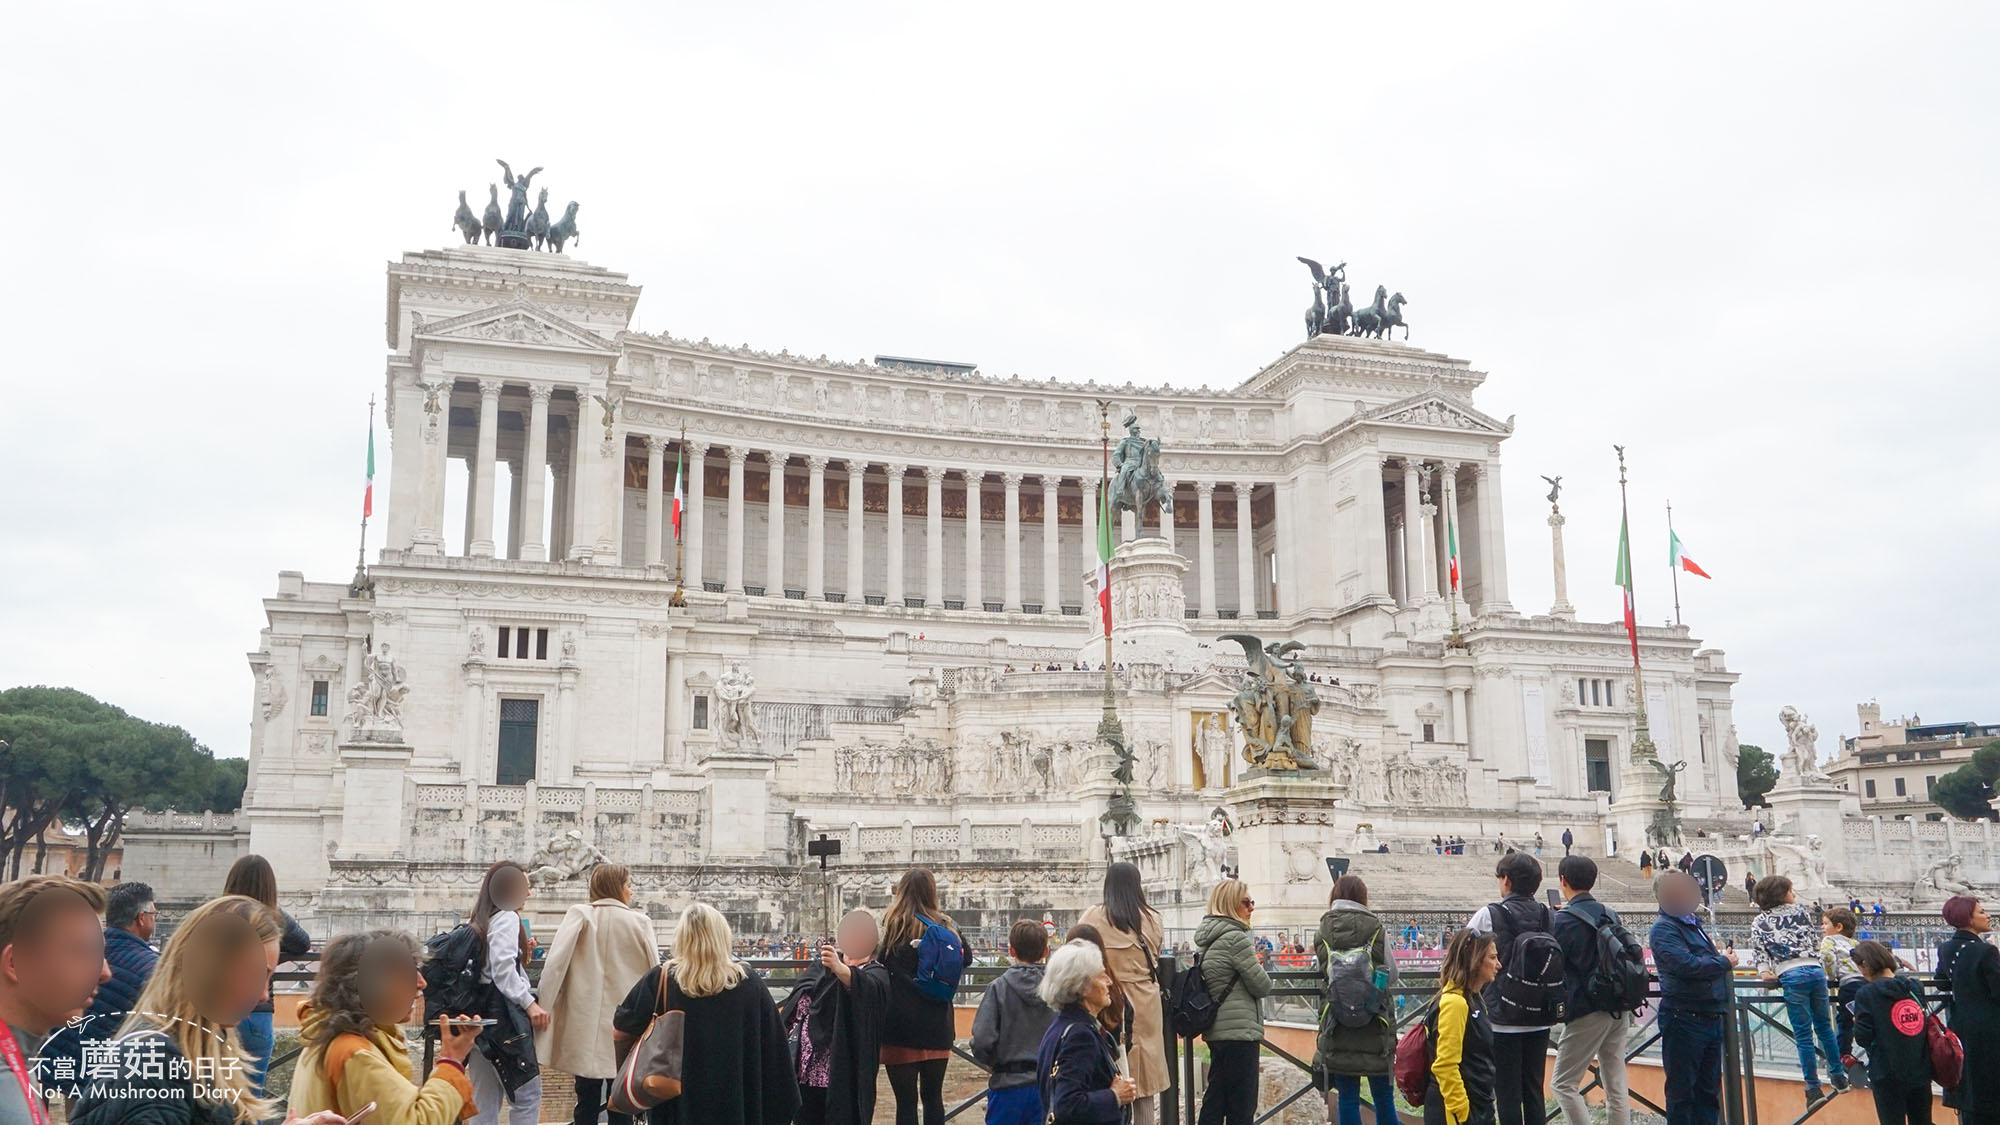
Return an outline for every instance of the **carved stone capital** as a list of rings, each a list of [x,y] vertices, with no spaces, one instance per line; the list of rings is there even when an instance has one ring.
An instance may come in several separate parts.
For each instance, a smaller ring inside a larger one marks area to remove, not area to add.
[[[883,471],[889,481],[899,483],[908,470],[908,465],[900,463],[889,463],[883,465]]]
[[[929,485],[934,488],[941,484],[948,470],[938,466],[926,466],[923,470]]]
[[[552,396],[554,389],[552,384],[537,382],[528,384],[528,390],[532,403],[545,407]]]
[[[805,459],[809,472],[814,475],[823,475],[829,459],[822,455],[809,455]]]
[[[1232,483],[1232,488],[1239,500],[1246,500],[1250,498],[1254,491],[1255,486],[1253,482],[1240,481]]]
[[[787,467],[789,460],[789,454],[784,451],[774,450],[767,450],[766,454],[768,467],[773,476],[781,476]]]
[[[500,379],[490,378],[483,378],[478,381],[479,394],[482,399],[490,397],[497,399],[503,389],[504,381]]]
[[[1484,462],[1475,462],[1472,466],[1475,480],[1483,482],[1487,479],[1489,466]]]
[[[1061,478],[1049,476],[1043,476],[1042,481],[1042,489],[1046,503],[1052,503],[1054,498],[1058,495],[1061,484]]]
[[[985,474],[983,470],[963,469],[961,471],[968,494],[975,493],[980,490]]]
[[[1001,474],[1004,487],[1010,491],[1018,491],[1024,474],[1017,471],[1008,471]]]
[[[1418,475],[1422,464],[1422,459],[1410,456],[1403,456],[1401,460],[1406,481],[1414,481]]]
[[[742,446],[730,446],[725,450],[732,469],[739,469],[745,464],[750,451]]]
[[[690,461],[696,461],[705,458],[711,447],[704,442],[690,441],[685,444],[686,455]]]
[[[657,454],[663,456],[669,444],[669,439],[659,435],[649,434],[644,437],[649,456]]]
[[[1194,486],[1198,499],[1207,500],[1211,499],[1218,482],[1206,480],[1199,480],[1194,482]]]

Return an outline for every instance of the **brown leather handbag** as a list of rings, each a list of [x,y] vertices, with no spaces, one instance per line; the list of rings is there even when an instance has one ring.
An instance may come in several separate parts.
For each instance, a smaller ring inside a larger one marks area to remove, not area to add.
[[[648,1109],[681,1095],[685,1026],[685,1012],[671,1006],[672,966],[670,962],[660,967],[660,986],[654,1014],[645,1031],[628,1050],[612,1088],[609,1105],[612,1112],[629,1115],[643,1115]]]

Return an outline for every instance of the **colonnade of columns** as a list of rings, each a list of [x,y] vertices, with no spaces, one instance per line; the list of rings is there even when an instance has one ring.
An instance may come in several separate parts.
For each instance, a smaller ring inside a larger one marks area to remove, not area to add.
[[[1459,596],[1463,596],[1472,578],[1477,578],[1480,614],[1513,611],[1508,599],[1499,465],[1495,462],[1468,463],[1401,457],[1403,504],[1399,524],[1397,599],[1406,607],[1440,600],[1450,589],[1451,544],[1455,528],[1460,570]],[[1473,494],[1468,529],[1468,506],[1461,501],[1460,477],[1469,471],[1472,478]]]

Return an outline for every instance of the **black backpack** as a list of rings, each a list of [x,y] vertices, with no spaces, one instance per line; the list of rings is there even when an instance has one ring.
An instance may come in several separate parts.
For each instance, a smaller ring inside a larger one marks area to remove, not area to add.
[[[1204,954],[1197,951],[1188,967],[1177,973],[1171,984],[1171,1020],[1175,1034],[1186,1039],[1205,1034],[1213,1025],[1219,1007],[1236,985],[1236,980],[1232,979],[1219,996],[1211,997],[1202,971]]]
[[[440,1015],[485,1015],[489,1013],[493,986],[481,980],[485,953],[485,943],[479,930],[466,922],[431,937],[425,944],[425,956],[421,969],[424,980],[425,1025],[434,1026]]]
[[[1318,940],[1316,947],[1325,967],[1326,1002],[1321,1014],[1321,1025],[1356,1028],[1368,1026],[1383,1017],[1388,1007],[1389,994],[1375,982],[1378,974],[1372,955],[1376,942],[1385,939],[1378,930],[1376,935],[1362,946],[1335,950]]]
[[[1635,1011],[1645,1005],[1648,998],[1649,980],[1642,947],[1619,920],[1601,907],[1599,916],[1594,922],[1587,913],[1565,907],[1578,920],[1592,927],[1595,937],[1595,963],[1583,982],[1582,993],[1600,1010],[1615,1013]]]
[[[1534,1027],[1555,1025],[1565,1020],[1564,955],[1552,932],[1552,918],[1547,906],[1527,900],[1511,900],[1489,905],[1488,914],[1501,960],[1501,973],[1482,994],[1491,1024],[1506,1027]]]

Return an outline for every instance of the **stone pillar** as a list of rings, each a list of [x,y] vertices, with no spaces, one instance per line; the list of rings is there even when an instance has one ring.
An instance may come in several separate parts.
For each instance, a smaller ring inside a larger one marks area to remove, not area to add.
[[[1406,562],[1403,552],[1405,539],[1403,515],[1399,512],[1391,512],[1388,517],[1388,569],[1391,598],[1396,606],[1405,606],[1409,604],[1409,593],[1405,584]]]
[[[1094,576],[1086,585],[1081,600],[1086,606],[1093,600],[1094,577],[1098,559],[1098,527],[1100,512],[1097,481],[1086,477],[1080,480],[1082,491],[1082,534],[1079,546],[1079,557],[1078,574]],[[1088,615],[1091,611],[1087,608],[1083,611]]]
[[[1513,613],[1507,587],[1500,467],[1497,461],[1476,463],[1475,469],[1480,531],[1480,559],[1482,590],[1481,614]]]
[[[1445,568],[1446,596],[1463,606],[1464,550],[1464,537],[1458,502],[1457,483],[1456,479],[1460,466],[1459,462],[1445,462],[1442,469],[1443,477],[1442,489],[1443,495],[1442,506],[1447,522],[1443,530],[1446,554],[1442,558]],[[1449,589],[1450,545],[1454,534],[1459,542],[1460,583],[1456,590]]]
[[[1043,614],[1048,615],[1059,615],[1061,611],[1059,512],[1059,498],[1060,478],[1044,475],[1042,479],[1043,509]]]
[[[977,612],[983,608],[981,525],[982,519],[981,488],[984,472],[968,468],[963,472],[965,484],[965,570],[964,609]]]
[[[903,478],[908,466],[900,464],[885,465],[887,488],[885,563],[885,605],[900,607],[905,605],[905,575]]]
[[[766,452],[768,468],[769,492],[767,504],[768,517],[767,538],[767,562],[765,574],[765,595],[772,597],[784,597],[784,477],[789,455],[781,451],[771,450]]]
[[[445,384],[437,394],[437,412],[435,416],[426,413],[420,422],[422,469],[419,480],[419,507],[412,543],[414,554],[440,555],[445,553],[443,533],[444,525],[445,483],[447,479],[451,382],[443,373],[441,359],[426,357],[420,378],[424,382]]]
[[[1381,600],[1389,598],[1387,531],[1383,469],[1387,463],[1386,459],[1369,458],[1360,469],[1361,537],[1363,598]]]
[[[1237,481],[1232,486],[1236,500],[1238,573],[1238,619],[1254,619],[1256,615],[1256,569],[1254,543],[1252,505],[1253,482]]]
[[[1419,475],[1419,460],[1405,456],[1403,460],[1403,490],[1404,508],[1403,519],[1404,545],[1403,549],[1405,608],[1415,604],[1426,586],[1419,576],[1425,554],[1421,543],[1417,542],[1423,498],[1420,494]]]
[[[597,480],[598,504],[610,506],[599,510],[596,557],[603,565],[624,565],[623,550],[623,529],[625,510],[624,481],[628,431],[620,424],[613,427],[613,432],[598,466]]]
[[[648,453],[647,470],[644,564],[649,567],[663,566],[663,510],[665,503],[664,478],[664,456],[666,439],[657,435],[648,435],[645,439]]]
[[[1452,685],[1449,689],[1451,702],[1452,740],[1470,746],[1466,688]]]
[[[682,523],[683,571],[685,585],[694,589],[702,589],[705,516],[705,457],[707,446],[691,442],[686,449],[687,475]]]
[[[570,474],[567,464],[558,456],[558,462],[551,472],[553,489],[550,504],[550,517],[549,556],[551,560],[559,560],[566,557],[570,534],[570,516],[571,502],[569,486]]]
[[[1575,609],[1567,597],[1566,568],[1563,535],[1562,529],[1566,521],[1557,507],[1552,506],[1552,511],[1547,521],[1551,531],[1554,587],[1555,599],[1550,611],[1551,616],[1566,620],[1575,620]]]
[[[925,606],[935,610],[943,607],[942,488],[945,470],[936,466],[926,466],[924,470],[927,481],[926,517],[927,530]]]
[[[728,448],[729,482],[727,544],[725,570],[725,589],[727,593],[740,594],[744,592],[745,463],[748,451],[741,446]]]
[[[1131,541],[1138,536],[1138,514],[1130,509],[1117,513],[1120,523],[1118,541],[1122,543]]]
[[[866,464],[851,459],[846,462],[847,476],[847,559],[846,600],[851,603],[864,603],[866,587],[864,565],[864,527],[865,507],[864,500]]]
[[[523,483],[521,461],[510,460],[506,463],[509,474],[509,526],[504,555],[507,559],[519,559],[523,524]]]
[[[548,557],[546,501],[548,405],[554,387],[545,383],[531,383],[528,388],[530,404],[523,475],[522,531],[520,557],[532,561],[546,561]]]
[[[1216,482],[1203,480],[1195,482],[1198,506],[1197,536],[1199,616],[1203,619],[1212,620],[1217,618],[1214,527],[1213,522],[1213,493]]]
[[[806,458],[808,470],[807,554],[805,580],[805,596],[808,600],[823,601],[825,593],[824,571],[826,554],[824,501],[826,457],[819,455],[810,455]]]
[[[498,425],[498,404],[503,382],[496,379],[481,379],[479,383],[479,421],[474,468],[468,491],[472,513],[472,526],[467,554],[476,557],[494,556],[493,525],[495,486],[495,462]]]
[[[1160,535],[1165,541],[1169,549],[1176,549],[1173,501],[1176,482],[1165,479],[1162,483],[1162,498],[1159,504],[1159,515]]]
[[[1007,472],[1002,475],[1004,491],[1003,542],[1004,571],[1003,588],[1003,611],[1011,613],[1020,613],[1022,600],[1022,563],[1020,547],[1020,484],[1023,476],[1018,472]]]

